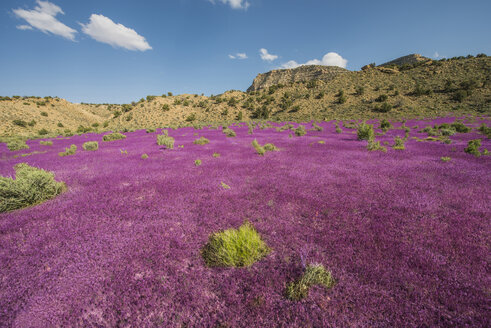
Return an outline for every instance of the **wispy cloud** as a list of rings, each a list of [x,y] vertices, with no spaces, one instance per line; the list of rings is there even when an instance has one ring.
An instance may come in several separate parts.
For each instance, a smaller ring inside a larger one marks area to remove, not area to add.
[[[230,5],[231,8],[236,9],[242,9],[246,10],[250,5],[250,4],[248,1],[244,0],[208,0],[213,4],[215,4],[217,1],[222,3]]]
[[[334,52],[328,52],[322,59],[322,60],[315,59],[307,61],[306,63],[300,64],[293,60],[289,61],[281,66],[283,68],[295,68],[304,65],[313,65],[334,66],[338,66],[343,68],[347,68],[346,67],[348,61],[338,54]]]
[[[144,51],[152,49],[143,36],[139,35],[136,31],[121,24],[114,23],[111,19],[102,15],[92,14],[87,24],[81,24],[82,28],[82,32],[88,35],[95,40],[99,42],[108,44],[114,47],[121,47],[129,50]]]
[[[439,53],[437,52],[435,52],[433,56],[434,58],[438,58],[441,57]]]
[[[277,55],[269,54],[267,49],[263,48],[262,47],[259,51],[260,53],[261,59],[265,61],[270,61],[270,62],[275,60],[279,57]]]
[[[17,26],[18,29],[25,30],[35,28],[45,33],[50,33],[61,36],[67,39],[74,41],[77,31],[60,22],[56,17],[59,14],[65,14],[60,7],[48,1],[37,0],[37,5],[33,10],[17,9],[13,9],[13,13],[18,17],[24,19],[30,25],[23,25]]]
[[[248,58],[247,54],[245,53],[237,53],[234,55],[229,54],[228,57],[231,59],[238,59],[243,60]]]
[[[15,27],[18,29],[21,30],[33,30],[33,27],[29,25],[19,25]]]

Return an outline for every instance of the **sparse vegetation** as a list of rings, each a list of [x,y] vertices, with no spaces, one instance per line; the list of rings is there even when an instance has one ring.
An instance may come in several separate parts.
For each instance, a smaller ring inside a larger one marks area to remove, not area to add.
[[[236,137],[236,135],[235,131],[227,127],[223,127],[223,129],[222,130],[224,134],[228,137]]]
[[[319,285],[324,287],[327,289],[331,288],[335,283],[335,281],[331,273],[325,269],[323,265],[319,264],[311,264],[306,266],[305,270],[302,276],[297,280],[288,284],[286,290],[286,297],[291,300],[298,301],[303,299],[308,296],[311,287],[315,285]]]
[[[165,135],[157,135],[157,144],[165,146],[168,149],[173,149],[174,147],[174,142],[175,142],[174,138],[164,134]]]
[[[357,133],[358,140],[370,140],[374,139],[374,132],[373,125],[363,123],[358,126]]]
[[[464,150],[465,152],[473,155],[480,158],[481,154],[479,150],[479,149],[481,146],[481,139],[475,139],[469,141],[467,146]]]
[[[53,144],[53,142],[51,141],[40,141],[39,144],[45,146],[52,146]]]
[[[295,135],[299,137],[305,135],[307,132],[304,125],[300,125],[295,129],[294,130]]]
[[[58,155],[62,157],[66,156],[73,155],[75,154],[77,150],[77,146],[73,144],[69,147],[66,147],[64,152],[60,152]]]
[[[200,137],[200,138],[193,141],[194,144],[199,145],[204,145],[209,143],[209,139],[208,139],[204,137]]]

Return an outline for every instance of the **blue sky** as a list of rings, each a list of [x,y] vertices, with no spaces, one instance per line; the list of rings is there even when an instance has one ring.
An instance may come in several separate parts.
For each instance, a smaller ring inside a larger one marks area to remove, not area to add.
[[[345,66],[348,70],[356,70],[370,62],[382,63],[400,56],[416,52],[429,57],[446,57],[482,53],[491,54],[491,1],[415,0],[410,2],[394,0],[389,1],[267,0],[81,0],[1,0],[0,6],[0,95],[15,95],[58,96],[74,102],[115,103],[128,103],[150,94],[158,95],[171,91],[175,94],[192,93],[218,94],[231,89],[246,90],[257,74],[278,68],[310,63]]]

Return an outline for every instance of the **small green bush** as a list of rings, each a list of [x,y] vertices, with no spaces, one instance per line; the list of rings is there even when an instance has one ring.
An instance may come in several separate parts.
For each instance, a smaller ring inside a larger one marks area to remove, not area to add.
[[[16,126],[24,127],[24,128],[28,126],[28,123],[22,120],[16,119],[17,120],[13,120],[13,124],[18,125]]]
[[[16,176],[15,180],[10,177],[6,177],[0,176],[0,212],[4,212],[22,208],[40,203],[53,198],[65,189],[65,183],[55,181],[53,173],[22,163],[14,166]]]
[[[258,154],[262,156],[266,153],[266,150],[258,143],[256,139],[255,138],[252,142],[252,145],[255,149]]]
[[[65,126],[60,122],[59,123],[58,121],[57,126],[61,128]]]
[[[82,147],[83,147],[84,150],[89,151],[94,151],[98,150],[99,146],[97,141],[88,141],[90,142],[85,142]]]
[[[286,297],[291,300],[298,301],[303,299],[308,296],[311,287],[315,285],[319,285],[324,287],[328,289],[332,287],[335,283],[334,279],[331,272],[326,270],[323,265],[319,264],[311,264],[306,266],[305,271],[300,279],[297,280],[288,284],[286,290]]]
[[[25,140],[18,139],[14,139],[7,142],[7,146],[10,151],[14,151],[24,149],[29,149],[29,147],[26,143]]]
[[[220,154],[218,153],[213,153],[213,155],[211,155],[215,158],[219,158],[220,156]]]
[[[37,132],[39,133],[37,134],[42,135],[46,135],[50,132],[44,128],[43,128]]]
[[[157,135],[157,144],[166,146],[167,149],[173,149],[174,147],[174,142],[175,142],[174,138],[166,135]]]
[[[452,159],[449,157],[441,157],[441,160],[444,162],[448,162]]]
[[[394,139],[394,145],[392,147],[393,149],[398,150],[404,150],[405,148],[405,143],[403,139],[402,139],[398,136],[397,135]]]
[[[315,122],[313,122],[312,125],[313,126],[312,130],[317,131],[323,131],[323,128],[320,126]]]
[[[53,144],[53,142],[51,141],[40,141],[40,143],[39,141],[40,145],[47,146],[52,146]]]
[[[147,130],[146,128],[146,133],[153,133],[157,130],[154,128],[148,128]]]
[[[391,123],[386,119],[383,119],[380,123],[380,129],[381,129],[386,132],[387,131],[392,127]]]
[[[374,139],[370,139],[368,140],[367,149],[369,151],[378,151],[387,152],[387,148],[383,146],[381,146],[379,141],[375,141]]]
[[[69,147],[66,147],[65,150],[65,152],[61,152],[60,151],[59,156],[63,157],[65,156],[74,155],[76,153],[77,147],[77,146],[73,144]]]
[[[208,242],[202,250],[202,255],[206,264],[211,267],[246,267],[250,266],[265,256],[271,251],[251,224],[246,222],[237,229],[228,229],[224,231],[212,234],[209,238]]]
[[[384,102],[388,100],[388,95],[384,94],[380,95],[374,100],[377,102]]]
[[[200,138],[193,141],[194,144],[199,145],[204,145],[209,143],[209,139],[208,139],[204,137],[200,137]]]
[[[118,132],[114,132],[103,136],[103,141],[113,141],[117,140],[126,139],[126,135],[122,134]]]
[[[224,127],[223,130],[222,130],[224,134],[228,137],[236,137],[236,135],[235,131],[227,127]]]
[[[307,133],[305,127],[306,126],[300,125],[295,129],[294,128],[295,135],[299,137],[305,135]]]
[[[48,115],[48,113],[43,111],[44,112],[39,113],[42,115],[40,116],[44,116],[47,117]]]
[[[461,122],[455,121],[457,122],[452,123],[451,126],[456,132],[461,133],[467,133],[471,131],[471,128],[465,125]]]
[[[358,140],[372,140],[374,137],[374,132],[373,125],[363,123],[359,125],[357,129],[357,136]]]
[[[143,159],[147,159],[149,156],[146,154],[142,154],[141,158]]]
[[[469,141],[467,146],[464,150],[465,152],[473,155],[480,158],[481,154],[479,150],[479,149],[481,146],[481,139],[475,139]]]
[[[194,165],[196,166],[200,166],[202,163],[203,162],[199,159],[198,159],[194,161]]]
[[[271,143],[268,143],[264,145],[263,148],[267,151],[276,151],[277,149],[275,145]]]
[[[488,139],[491,138],[491,127],[489,127],[485,124],[483,123],[478,129],[478,131],[485,135]]]

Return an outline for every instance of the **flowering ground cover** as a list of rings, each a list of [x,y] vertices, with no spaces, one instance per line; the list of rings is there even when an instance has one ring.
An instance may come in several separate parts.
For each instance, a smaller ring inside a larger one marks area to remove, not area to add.
[[[317,123],[324,129],[310,130],[313,124],[305,123],[307,134],[297,138],[292,130],[256,129],[249,135],[247,125],[231,126],[237,137],[227,137],[221,130],[184,128],[168,131],[175,142],[173,150],[157,144],[157,134],[140,131],[125,134],[127,139],[102,142],[103,135],[92,134],[54,139],[52,146],[40,145],[38,141],[27,141],[30,148],[12,152],[0,143],[0,176],[14,176],[14,164],[23,163],[54,172],[56,180],[65,182],[67,190],[55,198],[38,205],[0,214],[0,327],[429,327],[489,327],[490,323],[491,161],[491,156],[476,157],[464,151],[469,140],[482,139],[481,149],[491,149],[491,141],[477,131],[452,134],[450,144],[434,141],[419,141],[428,135],[419,131],[426,126],[454,122],[454,118],[408,122],[404,125],[412,128],[404,150],[391,149],[395,136],[405,137],[399,122],[384,135],[375,136],[382,146],[388,141],[387,152],[366,150],[367,140],[358,141],[356,131],[339,125],[343,133],[335,133],[335,122]],[[207,267],[201,252],[211,234],[242,225],[250,221],[271,251],[251,266],[236,268]],[[286,288],[300,279],[306,267],[316,267],[321,263],[332,275],[333,285],[329,288],[314,284],[305,298],[298,300],[286,297]],[[271,143],[278,149],[259,155],[251,144],[255,138],[260,145]],[[93,151],[83,150],[82,144],[97,140],[100,149]],[[75,154],[61,157],[57,155],[74,144],[78,147]],[[465,124],[474,128],[489,120],[478,119]],[[200,136],[208,139],[210,143],[194,144]]]

